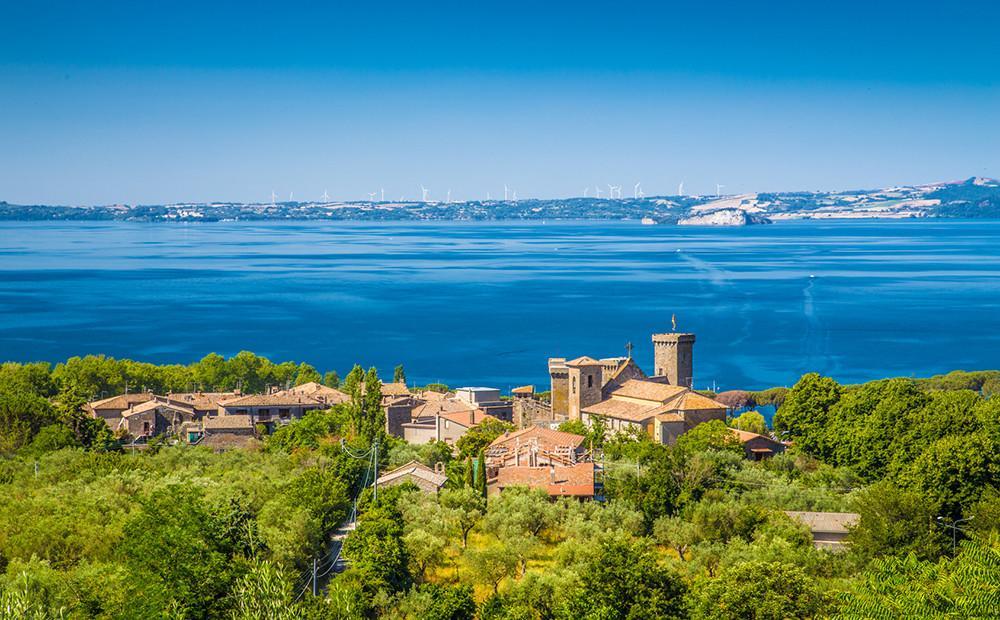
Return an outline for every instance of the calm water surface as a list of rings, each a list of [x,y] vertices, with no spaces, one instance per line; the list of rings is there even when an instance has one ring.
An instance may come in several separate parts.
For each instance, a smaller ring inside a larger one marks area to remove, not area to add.
[[[547,382],[547,356],[621,356],[629,340],[642,367],[651,369],[650,332],[668,330],[674,312],[682,329],[696,332],[695,386],[758,388],[792,383],[804,372],[816,370],[848,382],[898,375],[924,376],[954,369],[1000,368],[1000,222],[903,221],[887,222],[788,223],[731,230],[600,222],[524,223],[213,223],[197,224],[69,223],[0,223],[0,359],[57,361],[73,355],[100,353],[157,362],[192,362],[212,350],[229,356],[244,348],[278,360],[308,361],[323,370],[346,372],[355,361],[389,372],[396,363],[404,363],[411,381],[507,386]]]

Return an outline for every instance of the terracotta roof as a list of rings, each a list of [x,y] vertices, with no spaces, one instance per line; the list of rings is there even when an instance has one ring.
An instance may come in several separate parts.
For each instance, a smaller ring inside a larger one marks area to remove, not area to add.
[[[536,439],[540,448],[552,450],[557,447],[567,446],[575,449],[584,443],[585,437],[575,434],[538,426],[532,426],[521,430],[505,433],[497,437],[489,446],[491,448],[513,446],[519,443],[523,446]]]
[[[406,384],[401,382],[395,383],[389,382],[391,383],[383,383],[381,387],[381,392],[383,396],[392,396],[409,395],[410,392]]]
[[[412,476],[432,483],[439,488],[443,487],[447,480],[447,476],[443,474],[438,473],[431,468],[416,461],[412,461],[380,476],[377,481],[378,484],[384,484],[405,476]]]
[[[612,396],[620,396],[665,403],[689,391],[688,387],[672,385],[645,380],[631,379],[612,392]]]
[[[500,421],[497,417],[486,414],[480,410],[476,409],[475,410],[454,412],[441,414],[440,417],[465,427],[470,428],[480,424],[488,419]]]
[[[704,396],[695,392],[689,392],[684,394],[676,404],[676,409],[681,410],[699,410],[722,409],[727,409],[726,405],[710,398]]]
[[[657,421],[664,422],[683,422],[684,418],[683,414],[669,412],[667,413],[663,413],[656,415]]]
[[[534,385],[527,385],[525,386],[521,386],[511,389],[512,394],[534,394]]]
[[[228,399],[219,402],[220,406],[228,408],[244,406],[275,406],[322,405],[322,403],[308,396],[293,394],[273,393],[275,394],[255,394]]]
[[[166,397],[169,401],[192,407],[196,410],[205,411],[217,409],[219,402],[239,396],[239,394],[232,392],[195,392],[191,393],[168,393]]]
[[[420,418],[449,413],[472,412],[477,408],[463,401],[455,399],[441,399],[422,403],[413,408],[411,415],[412,418]]]
[[[513,486],[526,486],[530,488],[546,490],[550,496],[565,496],[590,497],[594,495],[595,464],[587,462],[568,466],[546,466],[538,467],[518,466],[502,467],[497,470],[497,476],[491,483],[502,489]]]
[[[91,409],[112,409],[121,410],[126,409],[135,404],[146,402],[155,398],[154,394],[146,392],[125,394],[114,396],[100,400],[91,402],[87,404]]]
[[[122,416],[127,418],[133,415],[149,411],[155,410],[162,407],[167,409],[171,409],[185,413],[190,415],[194,415],[194,410],[191,406],[173,402],[165,402],[157,400],[151,400],[146,402],[136,405],[122,412]]]
[[[202,420],[202,426],[206,431],[213,430],[221,431],[225,430],[242,429],[252,429],[254,426],[250,415],[220,415],[219,416],[207,417]]]
[[[849,532],[848,528],[858,522],[860,515],[855,513],[821,512],[797,511],[785,511],[786,515],[806,525],[812,532],[835,533],[841,534]]]
[[[321,384],[316,382],[309,382],[293,387],[277,394],[286,394],[301,395],[324,401],[328,404],[338,404],[350,401],[350,396],[339,390]]]
[[[655,402],[646,404],[611,398],[582,409],[584,413],[633,422],[643,422],[664,412],[666,406]]]
[[[588,356],[582,356],[575,359],[565,362],[566,366],[580,366],[601,365],[600,361]]]

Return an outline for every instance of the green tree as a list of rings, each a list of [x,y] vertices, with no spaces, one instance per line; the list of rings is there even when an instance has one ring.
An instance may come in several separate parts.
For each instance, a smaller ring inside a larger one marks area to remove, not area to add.
[[[510,551],[504,544],[495,543],[485,547],[466,550],[465,559],[469,569],[477,582],[490,586],[494,594],[498,592],[500,583],[506,578],[513,575],[517,568],[517,556]]]
[[[336,389],[340,387],[340,377],[336,371],[329,371],[325,373],[323,380],[323,384],[329,387]]]
[[[235,608],[231,615],[232,620],[294,620],[301,617],[299,611],[293,603],[292,583],[282,571],[271,563],[257,560],[253,562],[246,574],[239,578],[235,585],[234,596]]]
[[[911,553],[920,559],[935,559],[945,551],[945,536],[934,520],[938,515],[937,506],[929,502],[918,493],[898,488],[887,480],[875,484],[859,492],[853,503],[853,508],[860,516],[858,523],[852,528],[848,537],[852,552],[866,559],[889,555],[904,556]]]
[[[71,447],[79,447],[79,443],[76,436],[71,429],[61,424],[53,424],[41,428],[35,436],[31,443],[25,450],[29,453],[35,455]],[[100,420],[100,424],[107,426],[104,422]]]
[[[691,546],[699,542],[701,537],[698,527],[694,524],[679,517],[671,517],[666,516],[658,518],[654,525],[654,537],[659,543],[671,548],[675,551],[681,561],[685,561],[687,553]]]
[[[713,451],[723,451],[741,455],[745,452],[739,439],[721,420],[712,420],[697,425],[680,436],[677,441],[677,448],[682,451],[690,452]]]
[[[513,430],[513,425],[494,418],[487,418],[480,424],[470,429],[456,441],[456,445],[462,457],[474,457],[494,440],[502,434]]]
[[[711,620],[783,620],[789,618],[807,619],[826,616],[827,604],[817,585],[798,566],[774,562],[751,561],[741,563],[726,569],[717,578],[701,580],[693,593],[693,618]]]
[[[296,386],[312,382],[318,383],[322,382],[322,377],[318,371],[312,366],[302,361],[298,366],[294,382]]]
[[[404,368],[402,364],[399,364],[394,369],[393,382],[406,384],[406,377]]]
[[[395,607],[396,617],[402,620],[471,620],[475,617],[477,609],[471,586],[465,585],[449,587],[433,584],[423,584],[412,589],[398,600]]]
[[[733,419],[731,423],[732,427],[745,431],[767,436],[768,430],[766,421],[763,415],[756,411],[747,411]]]
[[[774,417],[774,427],[777,433],[786,433],[808,454],[821,457],[829,456],[825,444],[825,431],[829,422],[829,411],[839,400],[842,394],[842,387],[833,380],[815,373],[811,373],[803,376],[788,393]]]
[[[441,505],[448,510],[447,521],[459,535],[463,550],[467,547],[469,533],[482,519],[486,509],[485,499],[472,488],[466,487],[459,489],[443,489],[439,495]]]
[[[649,620],[687,617],[684,598],[686,591],[683,581],[675,572],[662,565],[648,540],[638,539],[611,538],[603,540],[598,544],[592,557],[578,570],[579,584],[567,597],[564,613],[567,617],[601,620]]]
[[[487,494],[487,481],[486,462],[485,449],[480,449],[479,453],[476,460],[475,483],[476,490],[485,498]]]

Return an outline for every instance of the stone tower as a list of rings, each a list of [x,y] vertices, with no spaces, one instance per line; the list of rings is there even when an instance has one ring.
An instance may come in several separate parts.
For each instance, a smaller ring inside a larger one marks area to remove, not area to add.
[[[602,363],[598,360],[585,356],[566,362],[568,378],[568,389],[567,393],[568,409],[568,419],[573,420],[580,420],[582,409],[601,401],[602,395],[602,380],[603,376]]]
[[[690,333],[671,333],[652,334],[652,340],[654,347],[654,375],[665,377],[670,384],[691,387],[693,379],[693,347],[695,340],[695,335]]]

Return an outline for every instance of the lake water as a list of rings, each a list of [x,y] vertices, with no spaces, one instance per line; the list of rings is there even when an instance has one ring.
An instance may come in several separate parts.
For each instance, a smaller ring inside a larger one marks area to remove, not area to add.
[[[792,222],[736,229],[647,226],[627,222],[355,223],[340,222],[157,224],[106,222],[0,222],[0,359],[58,361],[73,355],[100,353],[155,362],[191,362],[212,351],[227,355],[246,349],[278,360],[305,361],[344,374],[355,361],[387,373],[402,362],[411,381],[486,385],[505,388],[526,383],[547,384],[546,359],[551,356],[618,356],[631,340],[638,363],[649,371],[652,365],[651,332],[669,330],[671,314],[677,314],[679,329],[696,332],[695,387],[754,388],[792,384],[803,372],[818,371],[849,383],[888,376],[925,376],[955,369],[1000,368],[1000,222],[970,221]]]

